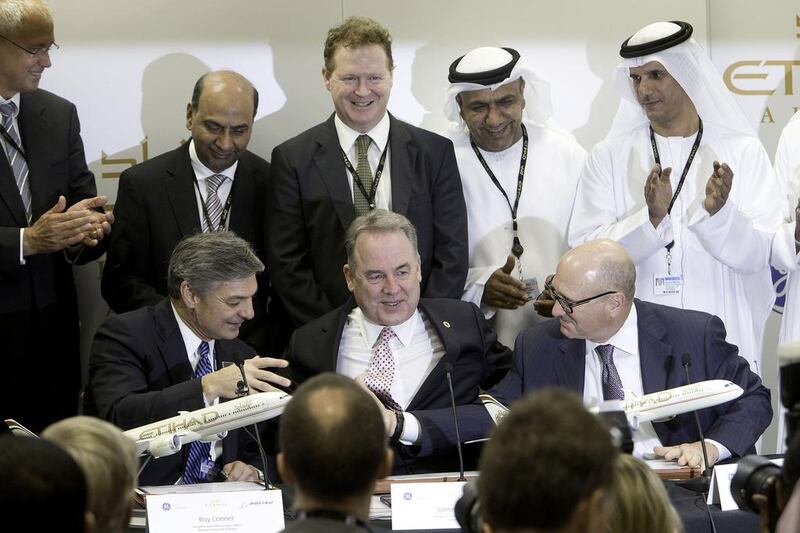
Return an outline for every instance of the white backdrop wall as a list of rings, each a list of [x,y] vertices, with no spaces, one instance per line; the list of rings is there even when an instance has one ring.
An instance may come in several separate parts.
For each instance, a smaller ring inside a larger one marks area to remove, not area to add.
[[[588,149],[604,137],[619,100],[610,81],[620,42],[640,27],[655,20],[685,20],[693,23],[696,39],[707,48],[715,64],[772,156],[782,127],[800,104],[800,8],[795,0],[756,3],[748,0],[678,0],[668,4],[630,0],[545,2],[536,0],[482,1],[472,0],[406,1],[346,0],[230,0],[224,3],[205,0],[80,0],[50,0],[61,50],[52,55],[53,67],[45,73],[41,86],[74,101],[78,107],[88,161],[97,178],[99,192],[115,199],[119,173],[129,166],[170,149],[186,139],[185,110],[194,81],[205,71],[226,68],[237,70],[252,80],[260,92],[261,100],[250,149],[269,160],[273,146],[328,117],[333,107],[321,81],[322,49],[327,29],[350,15],[367,15],[383,23],[393,34],[396,69],[389,108],[396,116],[431,130],[442,131],[447,124],[441,112],[448,66],[454,58],[477,46],[496,45],[516,47],[552,85],[555,116]],[[102,262],[75,269],[80,288],[84,365],[93,333],[108,311],[98,291]],[[767,336],[763,372],[767,386],[775,384],[775,345],[780,315],[773,312]],[[764,451],[775,450],[774,422],[764,441]]]

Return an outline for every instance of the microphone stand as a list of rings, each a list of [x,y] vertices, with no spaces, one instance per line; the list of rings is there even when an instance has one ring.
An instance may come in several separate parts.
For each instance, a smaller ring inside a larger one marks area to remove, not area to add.
[[[452,363],[448,362],[444,364],[444,368],[446,375],[449,388],[454,425],[456,434],[456,443],[459,461],[459,477],[457,481],[466,481],[463,458],[462,448],[456,409],[454,392],[452,382],[452,376],[453,368]]]

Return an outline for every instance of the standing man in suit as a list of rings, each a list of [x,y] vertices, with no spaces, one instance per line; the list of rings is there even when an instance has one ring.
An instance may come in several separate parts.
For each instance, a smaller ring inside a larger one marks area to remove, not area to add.
[[[258,250],[263,240],[263,187],[269,173],[269,163],[247,150],[258,102],[258,93],[251,83],[238,73],[227,71],[207,73],[197,80],[187,110],[187,127],[191,133],[191,140],[178,148],[122,172],[114,211],[118,229],[111,241],[102,280],[102,294],[112,309],[119,313],[158,303],[167,295],[167,266],[174,247],[184,237],[200,231],[233,230]],[[265,315],[269,280],[262,274],[255,306],[256,318],[242,331],[242,339],[265,353],[280,351],[284,346],[265,330],[269,327]]]
[[[89,394],[99,416],[126,430],[175,416],[180,411],[193,411],[239,395],[243,375],[253,391],[273,390],[270,381],[288,387],[289,381],[271,373],[268,368],[286,366],[286,361],[255,356],[252,348],[237,338],[242,324],[254,316],[252,300],[257,288],[256,275],[265,268],[248,243],[231,232],[213,232],[191,235],[177,244],[170,260],[168,275],[168,297],[154,305],[107,318],[97,331],[92,348],[89,371]],[[232,431],[221,441],[191,443],[176,454],[150,461],[139,477],[139,485],[185,483],[213,480],[220,468],[229,480],[258,480],[258,470],[242,461],[257,462],[257,451],[247,451],[245,431]]]
[[[56,47],[51,14],[43,3],[33,0],[0,0],[0,152],[0,321],[2,325],[4,371],[11,377],[0,392],[0,416],[14,418],[37,433],[55,421],[77,414],[81,375],[77,300],[71,266],[94,260],[106,250],[103,237],[111,231],[112,215],[102,212],[106,197],[97,197],[94,177],[87,167],[76,109],[73,104],[38,87],[43,71],[51,66],[49,52]],[[35,394],[38,384],[46,384],[47,395]]]
[[[457,470],[455,448],[423,449],[416,445],[422,431],[440,431],[427,425],[430,413],[452,416],[445,369],[451,366],[455,400],[459,405],[477,400],[480,389],[491,386],[506,372],[511,354],[508,349],[501,345],[480,311],[474,304],[452,299],[420,298],[422,275],[415,228],[403,215],[376,208],[354,220],[345,237],[347,261],[343,269],[347,286],[354,296],[344,304],[295,331],[287,353],[288,375],[294,383],[301,383],[315,374],[332,370],[358,380],[375,395],[382,408],[387,433],[396,452],[395,473]]]
[[[354,219],[377,207],[403,214],[415,225],[419,239],[422,293],[427,297],[461,298],[468,266],[466,211],[452,143],[447,139],[398,120],[386,111],[392,85],[393,64],[390,34],[372,19],[353,16],[328,32],[324,53],[325,64],[322,73],[325,85],[332,96],[335,112],[329,119],[276,147],[272,155],[273,169],[267,192],[267,263],[273,281],[295,325],[299,326],[343,304],[349,297],[340,266],[345,262],[344,233]]]

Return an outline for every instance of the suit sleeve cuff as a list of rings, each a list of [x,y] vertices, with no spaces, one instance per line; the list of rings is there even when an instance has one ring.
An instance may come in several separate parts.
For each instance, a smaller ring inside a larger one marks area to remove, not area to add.
[[[19,265],[24,265],[27,263],[26,262],[23,255],[23,242],[24,236],[23,236],[25,229],[26,228],[20,228],[19,237]]]
[[[719,453],[718,462],[725,460],[731,457],[732,455],[728,448],[723,445],[717,441],[707,438],[704,440],[708,443],[713,444],[717,448]]]

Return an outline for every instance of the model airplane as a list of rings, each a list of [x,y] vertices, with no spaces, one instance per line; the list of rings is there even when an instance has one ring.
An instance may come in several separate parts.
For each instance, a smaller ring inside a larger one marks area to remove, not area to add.
[[[273,418],[282,413],[292,396],[283,392],[263,392],[235,399],[190,412],[181,412],[176,416],[123,432],[135,441],[140,455],[148,454],[156,458],[170,455],[178,452],[183,445],[197,440],[211,442],[224,438],[228,431]]]
[[[681,414],[725,403],[735,399],[743,394],[743,389],[737,385],[727,380],[707,380],[642,396],[636,397],[629,393],[625,395],[630,399],[605,401],[599,405],[587,407],[591,412],[596,413],[601,411],[623,410],[628,418],[631,429],[636,430],[641,423],[664,421]],[[507,408],[489,395],[480,395],[481,400],[496,423],[505,415]]]

